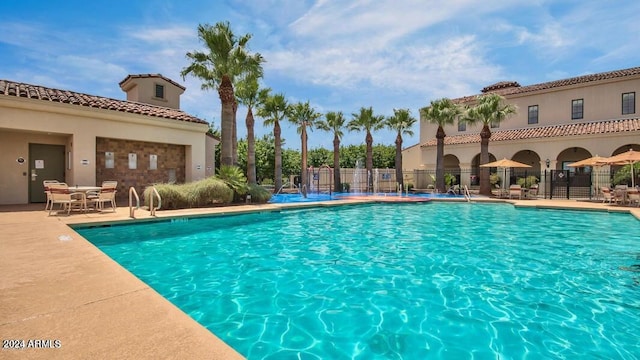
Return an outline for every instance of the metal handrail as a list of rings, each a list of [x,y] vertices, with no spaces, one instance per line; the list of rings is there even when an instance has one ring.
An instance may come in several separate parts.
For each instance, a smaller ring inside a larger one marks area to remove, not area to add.
[[[469,190],[467,186],[468,185],[464,185],[464,196],[468,203],[469,202],[471,201],[471,198]]]
[[[134,214],[135,210],[140,208],[140,202],[139,197],[134,187],[130,187],[129,192],[129,210],[130,216],[131,218],[135,218]],[[132,195],[135,196],[136,202],[136,207],[134,208],[133,209],[132,200]]]
[[[161,197],[156,188],[152,186],[152,193],[150,194],[149,205],[150,213],[151,211],[151,216],[156,216],[155,211],[161,208]],[[157,196],[158,200],[158,206],[154,208],[154,202],[153,204],[154,195]]]

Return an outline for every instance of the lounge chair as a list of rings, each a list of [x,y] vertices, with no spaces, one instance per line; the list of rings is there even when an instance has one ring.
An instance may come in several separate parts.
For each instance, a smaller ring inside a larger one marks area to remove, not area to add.
[[[538,184],[533,184],[535,185],[531,185],[529,189],[529,194],[527,194],[531,197],[536,197],[538,196],[539,186]]]
[[[519,185],[511,185],[509,188],[509,199],[510,199],[515,196],[517,196],[519,200],[520,199],[522,198],[522,187]]]
[[[49,210],[49,216],[51,213],[55,204],[62,204],[62,209],[67,211],[67,214],[70,214],[71,209],[75,206],[77,206],[81,209],[86,210],[86,197],[84,192],[70,192],[68,185],[64,183],[53,183],[49,185],[49,189],[51,197],[51,204]]]

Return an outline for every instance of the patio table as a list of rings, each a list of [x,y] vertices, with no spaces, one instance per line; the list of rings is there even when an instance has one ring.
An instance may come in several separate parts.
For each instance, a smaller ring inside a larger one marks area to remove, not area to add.
[[[87,202],[87,194],[90,192],[99,192],[101,189],[101,187],[95,186],[81,186],[77,185],[75,186],[69,186],[69,190],[70,192],[79,193],[83,193],[84,195],[82,198],[82,207],[85,212],[88,209]]]

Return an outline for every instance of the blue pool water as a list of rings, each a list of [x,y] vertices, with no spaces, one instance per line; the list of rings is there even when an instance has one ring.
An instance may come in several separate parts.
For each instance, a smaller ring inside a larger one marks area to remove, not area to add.
[[[640,272],[627,271],[640,262],[640,222],[627,214],[550,210],[518,209],[506,204],[443,203],[431,202],[419,204],[376,204],[204,218],[195,218],[135,225],[76,229],[86,238],[249,359],[535,359],[566,358],[637,359],[640,352]]]
[[[287,203],[310,202],[325,201],[338,200],[345,197],[352,196],[362,196],[373,195],[369,193],[334,193],[330,194],[324,193],[308,193],[306,197],[299,194],[291,194],[281,193],[273,195],[269,202],[270,203]],[[424,193],[422,194],[417,194],[401,195],[404,197],[436,198],[452,198],[459,197],[463,198],[464,196],[460,195],[444,194]],[[398,196],[397,194],[391,193],[382,193],[378,194],[373,194],[379,196]]]

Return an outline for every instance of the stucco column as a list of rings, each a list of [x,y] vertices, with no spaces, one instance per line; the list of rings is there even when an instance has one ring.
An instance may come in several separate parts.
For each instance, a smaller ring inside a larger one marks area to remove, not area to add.
[[[67,162],[71,157],[71,169],[67,169],[66,179],[70,186],[81,185],[96,186],[96,136],[88,136],[81,134],[74,133],[70,141],[67,146]],[[69,157],[69,152],[71,153]]]
[[[205,142],[203,141],[201,142],[195,142],[190,146],[185,146],[185,181],[190,182],[200,180],[205,178],[206,162],[206,153]]]

